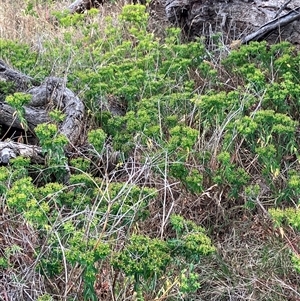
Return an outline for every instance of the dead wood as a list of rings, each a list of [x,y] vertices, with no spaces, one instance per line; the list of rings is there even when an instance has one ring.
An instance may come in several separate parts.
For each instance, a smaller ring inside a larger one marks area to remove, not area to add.
[[[23,129],[23,126],[20,121],[15,115],[15,110],[11,106],[4,102],[0,101],[0,124],[5,125],[9,127],[20,129]],[[28,126],[30,130],[30,131],[34,131],[34,129],[37,125],[42,123],[49,122],[50,120],[48,116],[48,113],[44,110],[40,110],[36,108],[27,106],[24,107],[25,111],[25,118],[27,121]]]
[[[3,142],[0,141],[0,164],[8,164],[9,162],[12,158],[16,158],[18,156],[22,156],[26,158],[30,158],[32,162],[39,164],[44,163],[44,157],[41,148],[33,145],[28,145],[11,141]]]
[[[266,24],[265,24],[256,31],[248,35],[241,40],[241,44],[245,44],[251,41],[258,41],[262,39],[278,28],[282,28],[287,25],[299,19],[300,19],[300,7],[299,7],[295,9],[286,14],[271,21]]]
[[[53,77],[48,77],[40,86],[34,87],[27,92],[32,95],[32,99],[29,105],[31,106],[31,110],[35,110],[37,105],[41,113],[47,112],[51,107],[60,109],[66,116],[65,120],[62,123],[59,128],[61,133],[65,135],[68,139],[70,143],[74,145],[78,140],[81,134],[83,123],[84,110],[84,106],[81,100],[70,90],[65,86],[64,80],[59,78]]]
[[[32,95],[31,101],[23,108],[25,112],[24,116],[27,122],[28,127],[28,131],[34,134],[35,127],[39,124],[51,121],[48,114],[49,110],[56,108],[62,111],[65,115],[65,119],[59,126],[59,131],[67,137],[70,145],[75,145],[81,135],[83,127],[84,107],[82,102],[71,90],[67,88],[64,80],[56,77],[48,77],[40,84],[30,77],[22,73],[11,68],[1,60],[0,63],[0,81],[8,84],[12,84],[12,91],[9,93],[18,92],[24,92]],[[5,93],[0,90],[0,124],[6,128],[13,128],[23,130],[23,125],[17,117],[15,113],[15,109],[5,102]],[[27,146],[20,143],[18,144],[6,144],[4,148],[2,144],[1,155],[2,162],[6,162],[7,158],[12,158],[17,154],[25,154],[32,157],[35,161],[41,161],[36,155],[36,146]],[[6,136],[5,138],[11,138]]]
[[[164,5],[167,17],[170,22],[181,27],[185,35],[189,38],[204,36],[209,43],[217,33],[222,33],[222,38],[224,43],[229,45],[233,40],[240,40],[244,43],[254,40],[266,39],[271,42],[277,42],[282,40],[286,40],[296,44],[300,44],[300,27],[299,14],[300,0],[289,1],[277,0],[217,0],[213,1],[209,0],[161,0]]]
[[[77,0],[73,2],[68,8],[69,9],[71,13],[83,13],[83,12],[92,8],[96,8],[100,7],[103,3],[103,1],[101,0]]]
[[[300,44],[300,27],[299,14],[300,0],[216,0],[152,0],[149,6],[151,9],[151,15],[155,14],[155,9],[153,9],[158,3],[164,7],[166,19],[177,26],[181,27],[185,36],[191,39],[201,36],[206,38],[209,45],[216,33],[222,33],[223,42],[228,45],[237,40],[242,44],[248,43],[251,41],[258,41],[265,39],[271,42],[277,42],[282,40],[286,40],[296,44]],[[69,6],[69,10],[73,13],[81,13],[94,7],[99,7],[106,1],[102,0],[76,0]],[[134,0],[133,3],[139,2]]]
[[[11,68],[1,60],[0,61],[0,82],[8,82],[13,83],[12,90],[13,88],[13,92],[20,91],[24,91],[36,84],[38,84],[33,78],[22,73]],[[3,100],[3,95],[1,95],[1,90],[0,92],[0,101]]]

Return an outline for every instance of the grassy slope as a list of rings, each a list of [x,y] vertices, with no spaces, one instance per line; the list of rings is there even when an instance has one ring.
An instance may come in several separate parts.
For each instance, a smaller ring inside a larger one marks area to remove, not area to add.
[[[290,261],[289,250],[289,240],[295,244],[299,243],[299,234],[288,228],[284,236],[278,230],[274,230],[272,223],[266,214],[264,208],[268,208],[268,199],[252,211],[244,207],[244,200],[239,200],[234,204],[228,205],[221,195],[227,191],[219,190],[213,186],[207,190],[205,194],[193,194],[188,192],[179,183],[172,186],[163,187],[161,196],[174,204],[173,211],[178,212],[204,226],[209,230],[209,235],[217,249],[217,255],[214,260],[204,260],[199,270],[202,286],[192,298],[198,300],[300,300],[299,288],[300,278],[295,272]],[[43,51],[44,40],[54,45],[59,41],[63,43],[65,29],[55,27],[51,21],[51,9],[59,10],[67,6],[69,1],[58,1],[54,4],[44,6],[36,5],[37,16],[24,15],[25,1],[10,1],[4,0],[1,2],[0,19],[1,37],[26,43],[35,51]],[[0,223],[0,237],[4,237],[7,244],[15,244],[19,235],[24,238],[30,236],[30,227],[15,225],[14,229],[10,228],[5,220],[4,211],[5,206],[3,202],[0,212],[6,226]],[[160,203],[158,200],[152,204],[152,219],[148,220],[143,232],[157,237],[161,228]],[[99,29],[103,25],[103,17],[109,15],[116,17],[121,9],[121,5],[109,5],[100,9],[98,21]],[[53,58],[53,71],[55,75],[62,76],[68,62],[60,62],[60,58]],[[19,262],[13,272],[18,277],[28,274],[30,263]],[[152,178],[157,186],[164,185],[164,178]],[[45,291],[43,279],[37,276],[36,280],[41,282],[40,290]],[[0,289],[5,286],[4,280],[0,279]],[[24,249],[28,247],[25,241],[21,244]],[[74,31],[73,34],[81,36],[80,32]],[[52,283],[53,287],[60,284]],[[31,280],[30,276],[25,282]],[[35,247],[31,241],[31,247]]]

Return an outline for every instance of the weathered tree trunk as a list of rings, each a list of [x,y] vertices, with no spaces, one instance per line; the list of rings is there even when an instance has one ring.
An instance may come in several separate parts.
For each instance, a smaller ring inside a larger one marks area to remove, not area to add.
[[[22,156],[28,158],[30,158],[32,162],[40,164],[44,163],[44,157],[41,148],[33,145],[27,145],[22,143],[12,142],[14,141],[2,142],[0,140],[0,163],[3,164],[8,164],[10,160],[10,159],[14,158],[18,156]]]
[[[273,42],[278,42],[282,40],[286,40],[296,44],[300,43],[300,0],[264,0],[202,0],[162,0],[165,7],[168,20],[172,23],[182,28],[187,36],[191,38],[198,36],[205,36],[209,40],[217,33],[222,33],[223,40],[225,44],[229,44],[235,40],[239,40],[244,43],[255,40],[267,39]]]
[[[224,43],[229,45],[234,41],[239,41],[239,44],[243,44],[253,41],[259,41],[265,39],[271,42],[278,42],[284,40],[289,41],[294,44],[300,44],[300,0],[152,0],[149,6],[151,12],[155,14],[155,7],[159,7],[162,5],[165,9],[166,18],[175,25],[181,27],[185,35],[189,38],[193,38],[199,36],[206,37],[209,43],[216,34],[221,33],[222,37]],[[93,7],[98,7],[103,4],[106,0],[76,0],[68,7],[72,13],[76,12],[80,13]],[[137,0],[133,0],[133,3],[137,3]]]
[[[44,82],[39,85],[34,79],[11,68],[0,60],[0,81],[8,84],[12,84],[10,93],[19,92],[24,92],[32,95],[31,101],[24,108],[25,113],[24,116],[27,122],[29,132],[33,133],[36,126],[41,123],[50,122],[48,111],[52,108],[59,108],[65,115],[65,120],[59,125],[59,131],[67,137],[70,145],[75,145],[81,135],[83,126],[84,106],[81,100],[71,91],[66,87],[63,79],[52,77],[46,78]],[[0,147],[0,162],[5,163],[11,158],[21,154],[31,157],[36,162],[41,162],[41,150],[35,146],[25,145],[21,143],[15,144],[1,142]],[[0,124],[7,129],[15,128],[23,131],[23,126],[20,121],[15,115],[15,110],[5,102],[5,94],[0,89]],[[4,138],[11,138],[6,136]]]
[[[81,13],[92,8],[96,8],[103,4],[103,1],[101,0],[77,0],[73,2],[68,8],[69,9],[71,13]]]

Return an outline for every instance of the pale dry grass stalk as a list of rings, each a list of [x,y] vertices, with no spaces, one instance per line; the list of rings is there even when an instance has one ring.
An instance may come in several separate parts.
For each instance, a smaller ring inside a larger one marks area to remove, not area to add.
[[[64,34],[67,32],[72,34],[74,41],[75,39],[83,36],[82,29],[75,29],[58,27],[58,23],[53,13],[56,12],[62,12],[68,8],[68,6],[72,1],[65,0],[59,1],[46,2],[42,5],[40,0],[34,5],[32,9],[28,11],[28,5],[25,1],[17,0],[13,1],[5,0],[1,0],[0,13],[0,38],[16,41],[30,45],[34,51],[43,51],[43,44],[46,40],[50,44],[56,45],[58,40],[63,43],[64,39]],[[92,18],[91,22],[98,24],[100,31],[105,28],[106,20],[105,22],[106,17],[111,16],[115,21],[122,8],[123,3],[119,3],[113,4],[108,2],[99,8],[99,14]]]
[[[15,300],[37,300],[38,297],[46,292],[46,286],[44,277],[36,271],[37,262],[35,257],[36,253],[35,251],[39,244],[38,234],[25,220],[21,215],[17,215],[13,216],[7,213],[1,212],[0,217],[0,257],[7,259],[10,266],[4,274],[1,268],[0,287],[0,300],[8,301]],[[4,204],[1,208],[5,209]]]
[[[26,10],[27,6],[26,1],[12,1],[2,0],[0,14],[1,14],[0,21],[1,34],[1,38],[15,40],[33,45],[38,42],[38,36],[42,34],[45,35],[49,34],[53,35],[55,34],[53,20],[51,17],[51,9],[63,9],[66,5],[68,1],[57,1],[55,5],[45,4],[44,5],[40,4],[35,5],[34,9],[36,16],[32,14],[26,14]]]

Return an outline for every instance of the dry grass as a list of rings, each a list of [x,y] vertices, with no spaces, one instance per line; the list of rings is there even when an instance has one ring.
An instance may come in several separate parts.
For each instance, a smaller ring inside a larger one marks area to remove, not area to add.
[[[295,245],[299,244],[299,235],[292,230],[284,229],[286,237],[281,234],[279,230],[275,230],[272,223],[263,210],[259,210],[255,213],[245,209],[242,205],[237,205],[224,209],[224,204],[229,205],[224,199],[220,203],[214,186],[205,196],[196,198],[192,196],[181,195],[175,203],[175,208],[189,218],[198,222],[211,231],[210,236],[218,250],[214,260],[203,260],[199,272],[202,284],[197,296],[193,300],[199,300],[226,301],[231,300],[238,301],[247,300],[251,301],[284,300],[300,300],[300,294],[299,290],[300,276],[293,269],[290,258],[290,249],[289,240]]]
[[[230,229],[218,242],[221,264],[225,268],[218,272],[218,277],[215,283],[215,296],[212,295],[210,300],[297,300],[300,296],[297,290],[297,283],[299,283],[300,277],[295,273],[291,272],[292,268],[289,256],[289,250],[288,245],[281,241],[276,232],[273,231],[271,223],[260,215],[255,215],[250,217],[244,216],[239,220],[232,222]]]
[[[18,0],[13,1],[7,0],[1,0],[0,15],[0,37],[4,39],[10,39],[29,44],[36,48],[40,45],[43,40],[51,41],[55,42],[55,39],[63,40],[63,35],[64,33],[61,28],[57,30],[55,19],[52,14],[53,11],[64,11],[72,1],[65,0],[59,1],[52,1],[51,5],[47,0],[43,5],[41,1],[36,1],[37,3],[34,7],[34,13],[25,13],[27,6],[26,1]],[[168,25],[164,12],[162,4],[158,1],[153,1],[150,14],[151,18],[149,26],[151,31],[160,32]],[[106,3],[99,8],[98,20],[99,28],[104,28],[105,21],[105,17],[110,16],[115,20],[125,4],[127,4],[131,2],[126,0],[122,0],[115,3]],[[160,21],[160,26],[155,26],[159,23]]]
[[[40,274],[36,272],[36,266],[38,263],[35,258],[36,254],[35,252],[36,248],[41,247],[38,235],[25,221],[22,216],[11,216],[1,210],[0,213],[0,257],[9,258],[9,263],[11,267],[6,273],[0,276],[0,300],[35,300],[46,291],[45,286],[45,279]]]
[[[50,5],[48,0],[43,4],[38,4],[43,2],[39,0],[31,12],[25,14],[27,7],[26,1],[16,0],[17,1],[2,0],[0,11],[0,38],[14,40],[31,45],[35,49],[41,49],[43,40],[44,41],[56,43],[56,40],[63,41],[65,32],[61,28],[57,31],[56,21],[52,14],[53,11],[62,11],[66,9],[71,2],[66,0],[58,1],[53,1]],[[99,15],[97,16],[99,27],[104,29],[105,17],[109,16],[116,18],[124,3],[119,3],[115,4],[106,4],[99,9]],[[74,30],[73,34],[81,35],[81,32]]]
[[[6,0],[2,0],[0,13],[1,15],[0,22],[1,34],[1,38],[15,40],[33,45],[38,42],[39,35],[48,36],[55,36],[55,28],[51,20],[50,6],[47,4],[42,5],[37,3],[35,10],[36,10],[36,17],[31,15],[25,14],[26,6],[27,8],[26,1],[14,1],[14,2]],[[61,1],[54,5],[55,9],[62,9],[67,6],[67,1]]]

